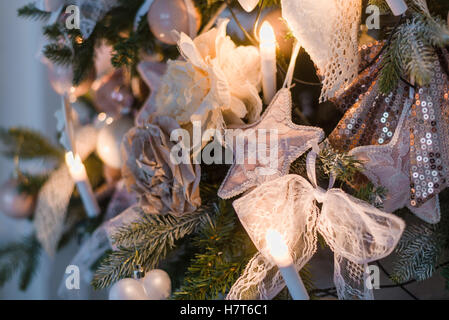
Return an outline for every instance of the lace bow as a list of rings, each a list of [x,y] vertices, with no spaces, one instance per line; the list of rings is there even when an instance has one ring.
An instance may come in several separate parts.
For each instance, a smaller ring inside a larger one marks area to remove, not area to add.
[[[233,203],[239,218],[259,251],[249,263],[244,272],[231,289],[226,299],[272,299],[283,289],[284,283],[279,271],[271,260],[265,240],[267,230],[275,230],[282,234],[292,254],[295,265],[298,272],[311,259],[316,250],[317,232],[321,234],[334,253],[334,280],[339,299],[373,299],[373,293],[365,283],[368,277],[367,264],[383,258],[391,253],[397,244],[405,227],[405,223],[399,218],[391,214],[385,213],[365,202],[346,194],[343,190],[332,188],[334,181],[332,177],[327,191],[319,187],[316,179],[315,168],[318,146],[309,153],[307,160],[307,171],[310,182],[298,175],[288,175],[266,183]],[[315,203],[322,203],[321,213]]]

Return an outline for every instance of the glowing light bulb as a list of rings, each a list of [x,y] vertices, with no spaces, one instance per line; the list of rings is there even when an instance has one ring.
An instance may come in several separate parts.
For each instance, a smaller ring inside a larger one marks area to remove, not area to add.
[[[282,235],[277,231],[271,229],[267,231],[266,238],[267,247],[273,259],[277,265],[281,267],[285,267],[291,265],[293,262],[289,251],[290,251]]]
[[[276,46],[276,38],[273,27],[271,25],[268,21],[266,21],[262,24],[259,35],[260,39],[260,43],[261,45],[265,45]]]
[[[87,175],[86,170],[78,154],[75,157],[72,151],[66,153],[65,157],[66,163],[69,169],[69,171],[72,177],[76,182],[83,181],[87,179]]]

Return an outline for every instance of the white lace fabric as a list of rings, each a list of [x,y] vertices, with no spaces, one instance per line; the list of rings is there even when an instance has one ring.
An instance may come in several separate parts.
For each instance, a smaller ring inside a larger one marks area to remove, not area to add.
[[[226,299],[270,299],[276,296],[284,286],[283,281],[268,252],[265,236],[268,230],[272,229],[282,234],[293,256],[296,269],[299,271],[311,258],[316,251],[317,231],[322,235],[335,254],[334,279],[339,297],[343,299],[372,299],[372,292],[365,285],[367,264],[383,258],[391,253],[397,244],[405,227],[404,222],[396,216],[383,212],[367,203],[348,195],[340,189],[330,189],[326,191],[317,186],[315,174],[316,150],[309,152],[307,169],[310,182],[298,175],[287,175],[265,183],[234,202],[233,204],[240,219],[259,252],[250,262],[229,293]],[[321,213],[315,204],[322,203]]]
[[[47,253],[51,256],[55,254],[58,242],[64,231],[64,224],[67,212],[67,208],[73,192],[75,185],[67,167],[64,163],[60,168],[53,172],[50,177],[39,192],[34,222],[37,238]],[[79,130],[76,137],[76,149],[81,158],[84,159],[96,149],[96,140],[97,130],[90,126],[86,126]]]
[[[316,65],[323,80],[323,86],[320,101],[324,101],[334,97],[345,89],[357,75],[359,63],[358,48],[358,36],[362,5],[362,0],[282,0],[282,14],[296,38],[309,54]]]

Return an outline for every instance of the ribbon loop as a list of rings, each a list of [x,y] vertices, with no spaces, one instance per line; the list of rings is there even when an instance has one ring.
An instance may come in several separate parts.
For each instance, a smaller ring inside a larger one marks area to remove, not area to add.
[[[289,248],[298,271],[311,259],[316,249],[317,236],[318,230],[335,254],[334,280],[339,297],[343,299],[372,299],[372,292],[365,285],[367,263],[383,258],[391,253],[397,244],[405,227],[404,223],[399,217],[383,212],[367,203],[350,196],[340,189],[325,190],[316,185],[315,168],[317,149],[315,148],[309,154],[307,161],[307,172],[314,186],[300,175],[287,175],[263,184],[233,203],[240,220],[264,259],[257,259],[263,266],[249,264],[243,274],[232,288],[228,299],[241,298],[243,290],[255,293],[250,299],[272,297],[283,287],[279,285],[280,273],[275,269],[267,248],[266,237],[268,230],[273,229],[281,233]],[[321,215],[315,203],[317,202],[323,203]]]

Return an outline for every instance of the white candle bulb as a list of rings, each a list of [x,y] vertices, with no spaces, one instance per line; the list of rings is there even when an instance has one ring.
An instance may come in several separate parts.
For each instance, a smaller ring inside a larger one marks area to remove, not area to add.
[[[397,16],[401,15],[407,11],[408,7],[404,0],[386,0],[387,3],[390,7],[394,15]]]
[[[289,250],[282,236],[279,232],[269,229],[266,236],[267,246],[271,256],[275,262],[279,267],[285,267],[291,265],[293,261],[289,253]]]
[[[74,180],[77,186],[79,192],[87,214],[90,218],[94,218],[100,214],[100,209],[93,191],[89,181],[85,167],[83,164],[79,155],[74,155],[71,151],[66,153],[65,158],[70,174]]]
[[[87,179],[87,173],[79,155],[74,156],[74,155],[71,151],[66,153],[65,157],[66,163],[69,169],[71,175],[75,182],[79,182]]]
[[[304,285],[295,267],[287,245],[281,234],[275,230],[269,229],[266,234],[266,238],[267,248],[273,260],[279,268],[282,275],[291,295],[294,300],[309,300],[310,298]]]
[[[265,21],[261,27],[259,36],[260,40],[260,49],[261,67],[263,79],[263,86],[264,100],[266,104],[269,104],[276,93],[277,88],[276,77],[277,68],[276,65],[276,37],[273,29],[269,22]]]

